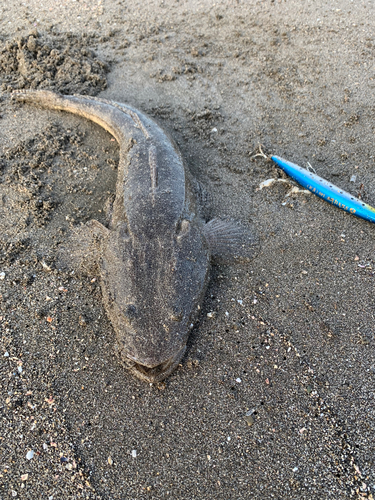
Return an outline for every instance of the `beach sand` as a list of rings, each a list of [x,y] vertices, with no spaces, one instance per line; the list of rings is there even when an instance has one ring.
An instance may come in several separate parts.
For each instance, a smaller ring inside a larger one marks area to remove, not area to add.
[[[375,206],[374,92],[375,70],[374,2],[367,1],[185,1],[111,2],[9,0],[0,6],[0,319],[1,449],[0,499],[164,499],[339,500],[375,497],[375,423],[374,226],[341,211],[310,194],[298,193],[288,196],[291,186],[281,181],[259,190],[264,180],[287,177],[270,161],[255,155],[261,143],[265,151],[306,167],[308,163],[321,176]],[[45,88],[67,93],[96,95],[132,105],[153,117],[177,142],[188,168],[209,194],[204,216],[229,218],[256,225],[260,239],[260,252],[250,264],[214,264],[208,289],[182,365],[162,384],[153,387],[132,377],[122,366],[116,354],[114,332],[103,308],[98,274],[61,267],[57,257],[79,225],[93,219],[105,221],[105,204],[114,192],[119,151],[116,141],[100,127],[79,117],[10,101],[11,90],[19,88]]]

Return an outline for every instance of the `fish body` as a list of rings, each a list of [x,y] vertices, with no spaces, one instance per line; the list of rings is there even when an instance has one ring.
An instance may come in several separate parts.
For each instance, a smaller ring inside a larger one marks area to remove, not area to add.
[[[375,208],[366,203],[328,181],[322,178],[316,174],[305,169],[289,161],[276,156],[271,156],[271,158],[282,170],[304,187],[319,197],[337,207],[358,217],[374,223],[375,221]]]
[[[154,120],[129,105],[85,96],[64,96],[48,91],[17,91],[14,95],[15,100],[39,104],[44,107],[71,112],[98,123],[116,138],[121,148],[115,198],[108,227],[91,220],[91,232],[99,237],[100,245],[98,260],[104,306],[115,331],[122,360],[134,375],[147,382],[158,382],[164,379],[177,367],[185,352],[191,323],[204,295],[209,275],[210,261],[213,255],[233,253],[239,257],[252,255],[256,248],[256,240],[252,233],[236,224],[215,219],[206,224],[200,217],[195,197],[180,152],[173,141]]]

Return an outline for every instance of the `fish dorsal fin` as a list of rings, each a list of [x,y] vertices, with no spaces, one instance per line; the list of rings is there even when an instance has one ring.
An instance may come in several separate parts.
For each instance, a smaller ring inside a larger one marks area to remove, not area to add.
[[[219,260],[228,261],[236,260],[241,261],[249,261],[257,255],[259,248],[259,240],[255,231],[252,229],[234,221],[215,218],[204,225],[203,232],[209,247],[212,257]]]

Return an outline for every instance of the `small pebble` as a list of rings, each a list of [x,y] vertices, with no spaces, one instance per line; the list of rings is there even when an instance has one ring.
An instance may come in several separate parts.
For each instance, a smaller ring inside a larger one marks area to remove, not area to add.
[[[16,497],[17,496],[17,492],[14,490],[12,490],[12,497]]]
[[[213,312],[209,312],[208,314],[207,312],[207,317],[211,319],[214,317],[214,313]]]
[[[9,357],[9,353],[7,351],[4,353],[4,357]]]
[[[5,276],[5,272],[0,272],[0,280],[4,280]]]
[[[23,370],[22,367],[23,366],[18,366],[18,372],[21,374]]]
[[[28,480],[28,473],[21,475],[21,481],[25,481]]]
[[[236,382],[239,383],[243,382],[242,381],[241,378],[236,378]]]
[[[137,456],[137,451],[136,450],[132,450],[132,452],[131,453],[133,458],[136,458]]]
[[[48,272],[51,272],[52,271],[51,267],[47,265],[43,260],[41,263],[41,264],[44,270]]]
[[[87,326],[87,322],[85,317],[81,315],[79,317],[79,325],[82,326]]]
[[[357,177],[356,175],[352,175],[350,179],[350,182],[355,182]]]
[[[108,463],[109,465],[113,465],[113,461],[111,457],[109,455],[108,459]]]
[[[246,415],[245,418],[245,420],[248,426],[252,426],[254,424],[255,420],[253,416],[251,415]]]
[[[26,459],[29,460],[31,460],[34,456],[34,452],[35,451],[31,450],[26,454]]]

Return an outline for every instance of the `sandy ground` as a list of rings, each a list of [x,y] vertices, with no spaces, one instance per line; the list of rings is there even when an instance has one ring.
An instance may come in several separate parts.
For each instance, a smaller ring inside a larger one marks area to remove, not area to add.
[[[306,166],[309,161],[319,175],[375,205],[374,111],[375,71],[374,3],[370,1],[197,1],[111,2],[8,0],[0,5],[0,191],[0,327],[1,439],[0,498],[41,499],[323,499],[370,499],[375,496],[374,407],[374,227],[306,194],[287,197],[289,186],[282,182],[259,191],[261,181],[284,176],[269,161],[252,157],[259,143],[269,152]],[[32,87],[103,96],[131,104],[152,116],[175,138],[190,170],[211,195],[206,214],[256,222],[262,249],[251,265],[214,265],[209,287],[182,366],[159,387],[150,386],[129,376],[115,356],[114,333],[103,309],[98,277],[58,266],[55,255],[77,225],[94,218],[104,221],[105,202],[114,190],[119,147],[104,130],[80,118],[9,102],[11,89]]]

